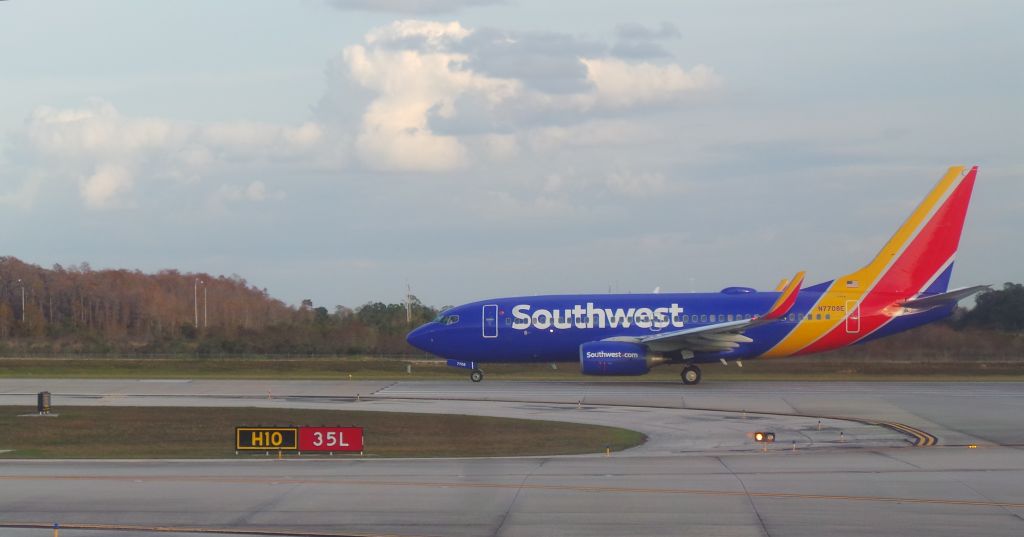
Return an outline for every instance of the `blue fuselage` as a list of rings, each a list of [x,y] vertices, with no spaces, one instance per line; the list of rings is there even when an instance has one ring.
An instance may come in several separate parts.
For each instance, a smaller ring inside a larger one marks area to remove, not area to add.
[[[409,344],[443,358],[479,362],[558,362],[579,360],[579,347],[584,343],[615,337],[639,337],[750,318],[768,310],[780,295],[776,292],[757,292],[743,290],[736,292],[675,294],[559,295],[512,297],[470,303],[445,310],[439,318],[416,329],[408,335]],[[729,351],[699,352],[689,360],[695,363],[755,358],[772,348],[800,323],[833,322],[833,313],[811,310],[818,301],[827,283],[803,290],[789,313],[778,321],[750,328],[743,334],[753,340]],[[916,313],[901,314],[887,319],[884,327],[860,339],[858,343],[918,326],[949,315],[953,308],[942,307]]]

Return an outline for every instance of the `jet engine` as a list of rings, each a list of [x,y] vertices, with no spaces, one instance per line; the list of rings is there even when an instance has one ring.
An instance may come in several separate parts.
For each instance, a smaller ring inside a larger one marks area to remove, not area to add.
[[[580,346],[580,357],[581,373],[589,375],[640,375],[648,373],[652,365],[663,362],[664,358],[659,355],[652,355],[645,346],[635,343],[616,341],[595,341],[585,343]]]

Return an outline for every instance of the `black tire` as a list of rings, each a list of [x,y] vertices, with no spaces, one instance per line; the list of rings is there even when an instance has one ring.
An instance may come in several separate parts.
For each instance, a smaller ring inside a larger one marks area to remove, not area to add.
[[[691,365],[684,368],[681,373],[681,377],[684,385],[694,385],[700,383],[702,376],[700,368],[694,365]]]
[[[482,371],[478,369],[474,369],[470,375],[470,379],[474,382],[481,382],[484,375]]]

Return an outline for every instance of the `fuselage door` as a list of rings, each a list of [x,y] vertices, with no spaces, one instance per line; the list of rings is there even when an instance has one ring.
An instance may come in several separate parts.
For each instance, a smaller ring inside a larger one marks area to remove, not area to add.
[[[846,322],[846,332],[850,334],[856,334],[860,332],[860,310],[858,301],[846,301],[846,309],[847,313]]]
[[[498,338],[498,306],[493,304],[483,305],[482,312],[482,334],[483,338]]]

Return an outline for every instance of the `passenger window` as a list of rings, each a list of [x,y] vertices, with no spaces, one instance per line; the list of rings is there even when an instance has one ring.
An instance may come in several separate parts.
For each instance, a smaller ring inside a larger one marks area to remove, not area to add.
[[[728,322],[729,321],[733,321],[734,319],[734,318],[733,314],[729,314],[727,317]]]
[[[822,317],[820,313],[819,313],[817,314],[816,315],[816,320],[821,320],[821,316]]]
[[[830,318],[830,314],[826,314],[825,317],[826,320],[829,320]]]
[[[791,313],[788,316],[788,320],[791,321],[795,321],[796,319],[796,318],[795,314]]]
[[[718,322],[724,322],[724,316],[723,314],[719,314],[718,317]]]
[[[505,321],[505,325],[507,326],[511,326],[512,324],[512,318],[510,317],[506,317]]]
[[[684,323],[688,323],[689,321],[689,316],[688,314],[684,314],[682,317],[682,322]]]
[[[706,314],[702,314],[700,317],[700,322],[706,322],[707,320],[707,316]]]

